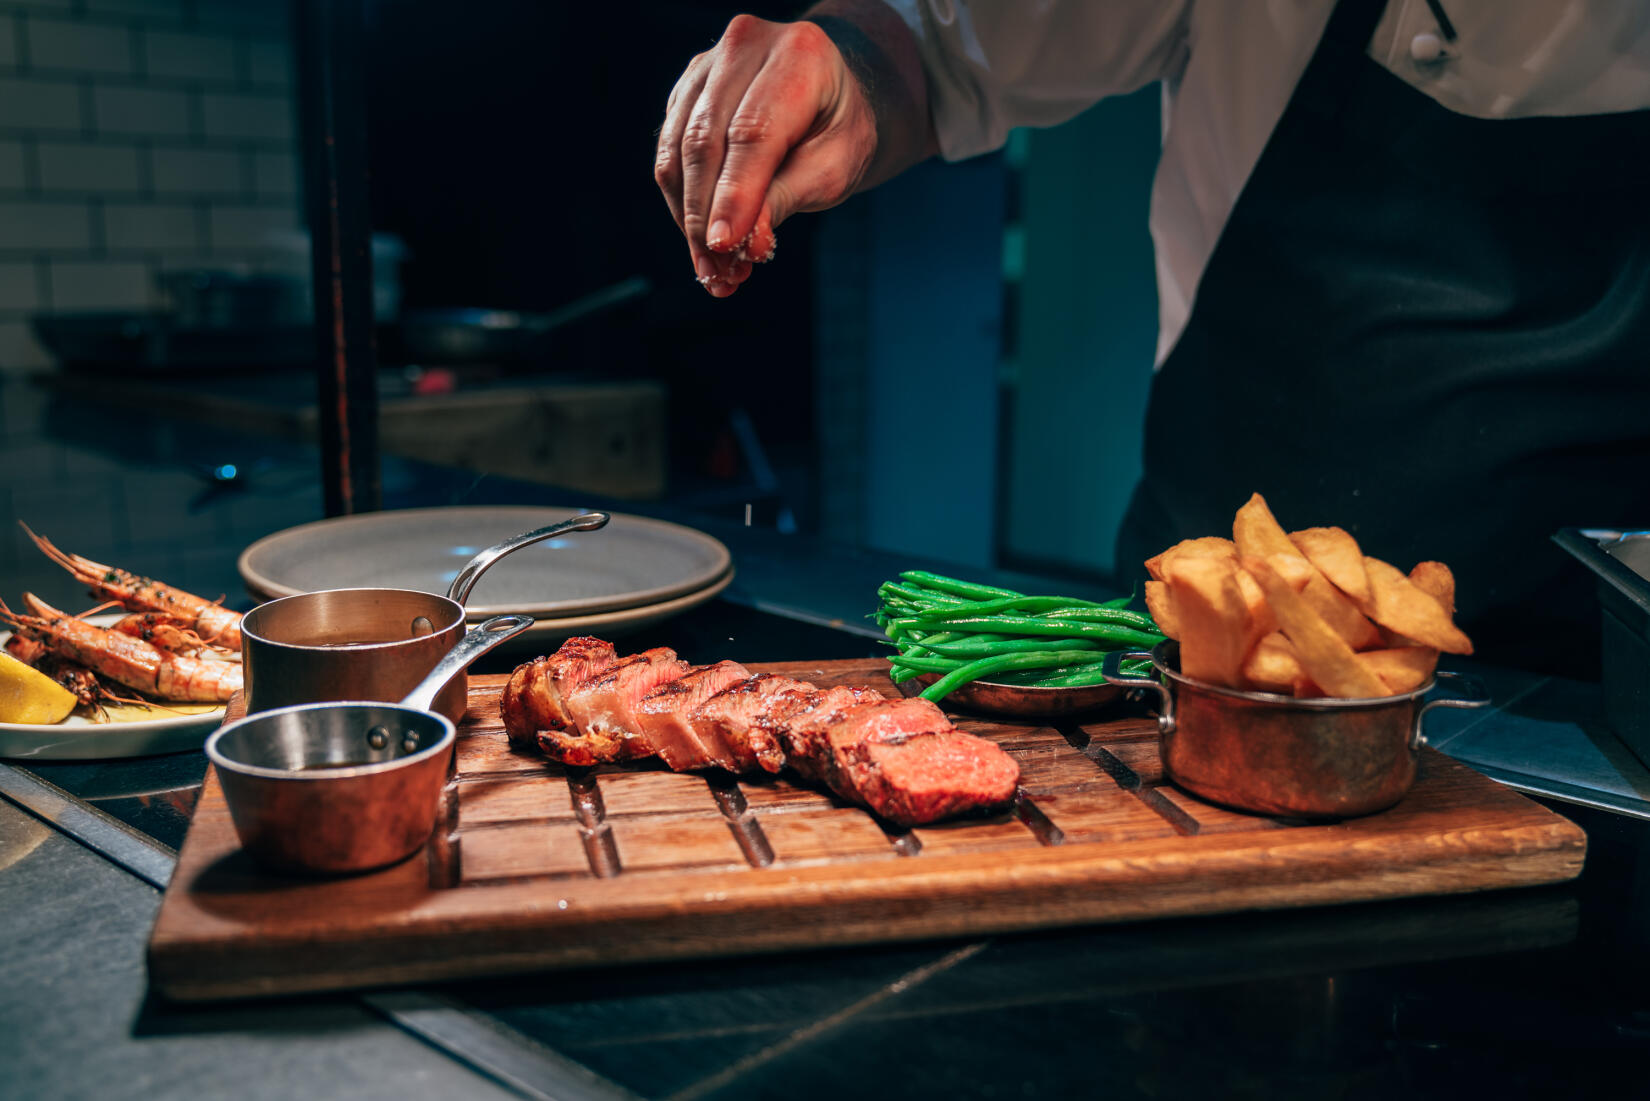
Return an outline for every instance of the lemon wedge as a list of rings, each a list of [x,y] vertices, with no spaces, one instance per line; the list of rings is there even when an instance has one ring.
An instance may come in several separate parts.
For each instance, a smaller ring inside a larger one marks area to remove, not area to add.
[[[69,715],[78,701],[72,693],[42,673],[0,650],[0,722],[27,724],[53,724],[61,721]]]

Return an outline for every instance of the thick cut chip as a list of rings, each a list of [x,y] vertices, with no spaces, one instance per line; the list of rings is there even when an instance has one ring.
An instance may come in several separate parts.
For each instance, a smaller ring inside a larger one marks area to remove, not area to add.
[[[1366,557],[1365,563],[1374,598],[1362,607],[1363,612],[1378,624],[1421,645],[1456,654],[1473,653],[1471,641],[1453,622],[1450,615],[1438,600],[1415,585],[1397,568],[1381,560]]]
[[[1284,634],[1276,631],[1262,638],[1251,651],[1244,664],[1242,671],[1247,686],[1259,691],[1287,694],[1293,693],[1295,687],[1305,676],[1293,645]]]
[[[1284,633],[1294,645],[1302,668],[1308,678],[1330,696],[1345,698],[1371,698],[1390,694],[1377,676],[1363,668],[1350,646],[1289,584],[1277,570],[1277,555],[1270,559],[1245,555],[1242,563],[1264,590]]]
[[[1276,631],[1278,623],[1264,592],[1252,576],[1239,567],[1234,573],[1248,613],[1248,624],[1243,647],[1246,653],[1263,637]]]
[[[1354,538],[1340,527],[1317,527],[1289,533],[1291,542],[1333,585],[1355,601],[1369,601],[1372,596],[1361,549]]]
[[[1238,550],[1231,540],[1212,536],[1184,540],[1147,560],[1144,564],[1151,577],[1160,582],[1166,580],[1163,570],[1164,563],[1176,557],[1223,558],[1236,559]]]
[[[1359,609],[1349,597],[1320,573],[1315,571],[1300,592],[1304,600],[1355,650],[1371,648],[1381,644],[1381,632]]]
[[[1359,662],[1382,681],[1391,693],[1407,693],[1424,685],[1433,675],[1438,657],[1438,651],[1427,647],[1410,646],[1396,648],[1364,651],[1356,655]]]
[[[1157,625],[1159,631],[1169,638],[1178,640],[1180,636],[1178,621],[1173,606],[1172,593],[1167,584],[1158,580],[1148,580],[1144,586],[1144,600],[1149,613]]]
[[[1180,668],[1186,676],[1212,684],[1239,687],[1249,631],[1249,612],[1236,579],[1237,567],[1233,559],[1181,557],[1166,562],[1167,580],[1180,633]]]
[[[1275,518],[1265,500],[1258,492],[1235,513],[1233,531],[1234,541],[1240,556],[1269,558],[1274,555],[1304,557]]]
[[[1436,561],[1424,561],[1419,563],[1410,571],[1409,578],[1412,584],[1435,599],[1451,618],[1455,613],[1455,580],[1452,572],[1446,564]]]

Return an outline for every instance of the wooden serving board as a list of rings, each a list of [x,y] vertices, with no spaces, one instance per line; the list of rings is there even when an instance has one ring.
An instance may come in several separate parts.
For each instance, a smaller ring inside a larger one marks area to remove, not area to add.
[[[283,877],[261,871],[241,853],[219,785],[210,771],[149,944],[149,975],[156,990],[177,999],[214,999],[513,973],[537,969],[722,955],[1485,890],[1567,880],[1582,870],[1586,836],[1576,825],[1438,753],[1425,750],[1418,782],[1402,803],[1381,814],[1334,824],[1305,824],[1243,814],[1204,803],[1165,782],[1152,719],[1131,718],[1053,726],[959,718],[961,728],[995,739],[1022,764],[1022,795],[1011,810],[996,816],[901,831],[792,778],[670,772],[649,764],[571,770],[509,746],[497,713],[503,676],[476,676],[437,830],[422,855],[375,874],[327,880]],[[885,662],[874,660],[760,666],[820,684],[887,685]]]

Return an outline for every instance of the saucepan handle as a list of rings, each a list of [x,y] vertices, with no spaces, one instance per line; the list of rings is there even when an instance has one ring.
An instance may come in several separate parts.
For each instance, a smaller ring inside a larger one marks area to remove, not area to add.
[[[1119,670],[1122,661],[1132,659],[1153,659],[1150,651],[1115,651],[1107,654],[1102,663],[1102,672],[1107,682],[1115,686],[1134,689],[1146,689],[1156,693],[1159,699],[1159,713],[1158,724],[1160,733],[1164,735],[1172,733],[1175,728],[1174,702],[1172,696],[1165,685],[1152,678],[1123,675]]]
[[[1450,688],[1459,695],[1439,697],[1428,701],[1416,713],[1409,742],[1411,749],[1417,749],[1427,743],[1423,731],[1423,725],[1426,714],[1434,708],[1476,709],[1488,706],[1492,700],[1477,677],[1453,672],[1440,671],[1435,673],[1435,681]]]
[[[530,545],[567,533],[597,530],[606,525],[610,518],[606,512],[588,512],[573,517],[566,521],[515,536],[480,552],[462,567],[449,586],[447,596],[461,605],[466,604],[471,591],[484,572],[503,557]]]
[[[535,620],[530,616],[519,614],[505,614],[488,619],[465,634],[420,683],[400,703],[424,710],[431,709],[436,698],[447,683],[483,654],[532,626]]]

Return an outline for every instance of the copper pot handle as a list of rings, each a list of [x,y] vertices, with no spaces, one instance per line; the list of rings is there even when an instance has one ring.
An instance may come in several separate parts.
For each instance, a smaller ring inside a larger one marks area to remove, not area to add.
[[[1120,662],[1129,659],[1143,659],[1152,660],[1154,656],[1151,651],[1133,650],[1129,651],[1114,651],[1107,654],[1102,663],[1102,672],[1107,682],[1117,687],[1147,689],[1156,693],[1159,699],[1158,729],[1161,735],[1172,734],[1176,725],[1173,698],[1165,685],[1151,678],[1126,676],[1119,672]]]
[[[1424,704],[1416,713],[1409,741],[1409,747],[1414,751],[1427,743],[1423,733],[1423,722],[1427,713],[1434,708],[1476,709],[1489,705],[1491,701],[1481,682],[1475,677],[1469,675],[1444,671],[1435,672],[1435,681],[1444,683],[1464,695],[1433,699]]]
[[[577,515],[565,521],[515,536],[480,552],[461,568],[450,584],[447,597],[465,606],[471,591],[484,572],[503,557],[527,546],[564,534],[576,531],[594,531],[606,525],[610,518],[606,512],[591,512]]]

